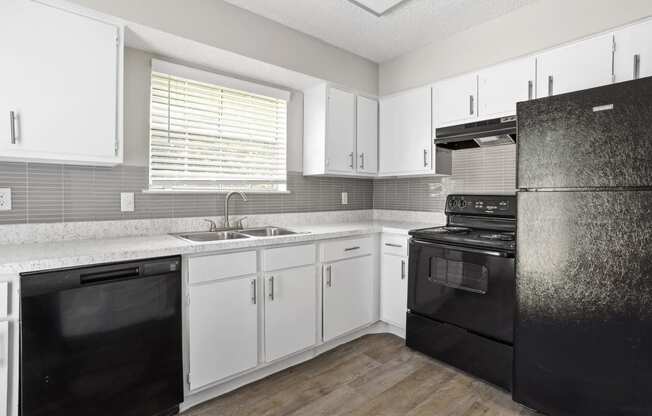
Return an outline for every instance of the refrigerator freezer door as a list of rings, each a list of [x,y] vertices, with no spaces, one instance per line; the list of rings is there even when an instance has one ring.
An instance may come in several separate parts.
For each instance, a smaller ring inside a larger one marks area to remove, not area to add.
[[[630,191],[626,192],[518,192],[517,309],[515,328],[514,399],[544,413],[557,416],[651,415],[652,405],[652,313],[652,191]]]
[[[632,187],[652,186],[652,77],[587,90],[519,103],[517,107],[518,121],[518,188],[549,188]]]

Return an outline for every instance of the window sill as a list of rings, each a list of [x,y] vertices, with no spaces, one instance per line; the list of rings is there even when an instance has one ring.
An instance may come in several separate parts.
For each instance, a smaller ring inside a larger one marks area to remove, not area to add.
[[[270,195],[279,194],[291,194],[291,191],[263,191],[241,190],[242,191],[234,190],[187,190],[153,189],[144,189],[141,193],[148,194],[172,194],[176,195],[181,194],[226,194],[230,192],[242,192],[246,194],[272,194]]]

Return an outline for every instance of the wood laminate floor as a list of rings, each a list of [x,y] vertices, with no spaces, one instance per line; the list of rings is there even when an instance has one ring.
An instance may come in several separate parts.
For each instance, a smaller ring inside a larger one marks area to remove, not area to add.
[[[366,335],[309,361],[283,371],[229,393],[184,412],[182,416],[318,416],[352,415],[387,416],[491,416],[534,415],[535,413],[511,401],[510,395],[492,386],[405,347],[404,340],[389,334]]]

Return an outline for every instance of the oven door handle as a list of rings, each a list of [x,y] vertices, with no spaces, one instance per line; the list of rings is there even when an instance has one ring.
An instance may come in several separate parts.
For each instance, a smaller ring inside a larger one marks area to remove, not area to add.
[[[433,247],[457,251],[466,252],[477,254],[487,255],[496,257],[511,258],[515,257],[514,253],[502,251],[480,249],[460,246],[436,243],[429,242],[421,240],[416,240],[412,239],[412,244],[423,246]]]

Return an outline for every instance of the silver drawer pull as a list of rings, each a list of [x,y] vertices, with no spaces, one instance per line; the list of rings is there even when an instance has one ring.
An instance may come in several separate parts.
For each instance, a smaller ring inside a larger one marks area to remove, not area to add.
[[[354,251],[360,249],[360,246],[355,246],[353,247],[349,247],[344,249],[345,252]]]
[[[349,165],[351,169],[354,169],[354,155],[352,151],[349,155],[350,159],[350,165]]]
[[[640,77],[640,56],[639,54],[635,54],[634,56],[633,73],[633,79],[639,79]]]
[[[364,169],[365,163],[365,157],[364,153],[365,152],[361,153],[360,157],[361,161],[360,165],[360,169]]]
[[[256,285],[256,281],[255,279],[251,281],[252,291],[252,295],[251,300],[254,305],[257,303],[257,292]]]
[[[528,83],[528,100],[531,100],[533,97],[533,81],[529,80]]]
[[[326,272],[327,276],[326,279],[326,283],[327,287],[332,287],[332,266],[330,265],[326,267]]]
[[[399,244],[389,243],[385,243],[385,246],[398,248],[402,248],[403,246]]]
[[[548,96],[552,96],[554,91],[554,79],[552,75],[551,74],[548,78]]]
[[[406,264],[405,260],[401,260],[401,280],[404,280],[406,276],[405,268]]]
[[[472,115],[474,114],[474,97],[475,96],[471,95],[469,97],[469,114]]]

